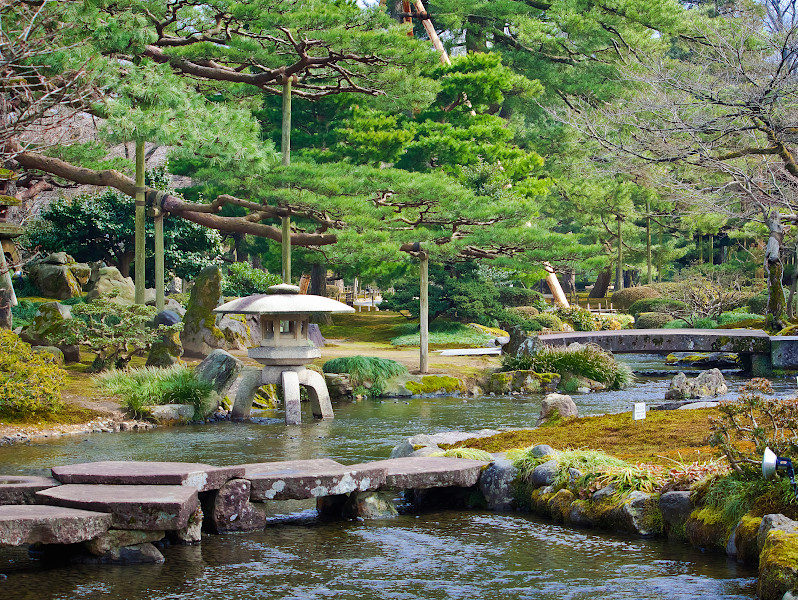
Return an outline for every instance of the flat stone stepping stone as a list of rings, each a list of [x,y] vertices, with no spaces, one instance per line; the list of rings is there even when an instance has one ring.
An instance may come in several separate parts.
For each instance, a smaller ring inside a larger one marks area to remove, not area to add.
[[[60,483],[54,479],[46,477],[30,476],[16,476],[0,475],[0,506],[7,505],[12,505],[35,504],[39,502],[36,497],[36,492],[60,485]]]
[[[0,546],[16,546],[40,542],[46,544],[70,544],[90,540],[106,532],[111,525],[112,516],[104,513],[45,505],[9,505],[0,507]]]
[[[159,530],[176,530],[184,528],[188,525],[189,518],[199,506],[198,493],[197,489],[191,486],[169,485],[103,485],[66,484],[61,486],[38,492],[37,496],[48,504],[113,514],[112,527],[118,529]]]
[[[52,468],[53,476],[59,481],[66,484],[168,485],[180,485],[193,487],[200,491],[219,489],[228,479],[243,477],[244,472],[241,467],[219,467],[198,463],[129,461],[101,461],[61,466]]]
[[[403,457],[349,466],[352,468],[361,468],[371,466],[378,466],[387,469],[386,479],[384,489],[398,490],[409,489],[423,489],[439,487],[470,487],[476,484],[483,468],[491,463],[476,460],[442,457]]]
[[[385,468],[375,464],[361,465],[357,467],[346,466],[329,459],[303,460],[241,465],[245,468],[244,478],[251,482],[250,500],[257,501],[317,498],[326,496],[347,494],[354,491],[363,491],[376,490],[385,483]]]

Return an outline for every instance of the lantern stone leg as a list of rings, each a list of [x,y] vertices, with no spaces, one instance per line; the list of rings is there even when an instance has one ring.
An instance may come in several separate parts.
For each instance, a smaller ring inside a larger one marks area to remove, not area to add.
[[[306,368],[303,372],[299,373],[300,383],[306,387],[311,405],[312,412],[314,417],[322,419],[333,419],[334,416],[328,389],[324,378],[320,373]]]
[[[296,425],[301,423],[301,415],[300,396],[299,379],[297,373],[293,371],[283,371],[281,374],[281,380],[283,391],[285,415],[285,423],[288,425]]]

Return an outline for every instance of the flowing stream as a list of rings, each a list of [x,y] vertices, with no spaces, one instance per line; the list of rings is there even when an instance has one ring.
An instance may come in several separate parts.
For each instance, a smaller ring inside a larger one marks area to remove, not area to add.
[[[204,537],[201,546],[164,548],[164,565],[125,567],[47,567],[30,560],[25,549],[0,549],[0,572],[8,576],[0,582],[0,599],[87,599],[277,598],[304,599],[345,598],[428,599],[515,598],[558,599],[619,598],[623,599],[754,598],[756,570],[729,561],[722,555],[706,554],[679,543],[642,539],[553,525],[526,514],[453,511],[408,515],[386,521],[317,523],[313,509],[275,520],[264,532]],[[388,457],[393,446],[409,435],[456,430],[524,428],[535,424],[541,397],[437,397],[401,400],[370,400],[336,403],[334,421],[313,422],[304,406],[303,425],[286,428],[278,410],[252,423],[218,423],[148,431],[66,437],[38,443],[0,448],[0,474],[48,474],[50,466],[99,460],[160,460],[201,462],[222,465],[304,458],[332,458],[348,464]],[[657,403],[663,398],[669,378],[641,376],[629,390],[574,396],[581,415],[628,411],[633,402]],[[638,355],[623,357],[637,370],[664,370],[660,360]],[[797,386],[793,379],[774,382],[777,395],[791,395]],[[744,380],[730,376],[731,397]]]

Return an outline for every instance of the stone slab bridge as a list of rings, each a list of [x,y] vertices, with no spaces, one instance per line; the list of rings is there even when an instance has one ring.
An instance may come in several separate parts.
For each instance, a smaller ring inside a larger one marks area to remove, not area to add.
[[[163,556],[153,542],[199,543],[203,533],[222,533],[263,529],[274,510],[268,504],[282,500],[316,499],[320,514],[327,518],[380,517],[395,515],[394,499],[398,491],[405,491],[407,500],[417,504],[433,502],[443,494],[448,507],[473,494],[491,462],[441,457],[403,457],[347,466],[329,459],[255,463],[220,468],[199,463],[110,461],[77,464],[52,468],[52,477],[0,476],[0,547],[37,544],[43,552],[63,553],[67,544],[69,561],[92,564],[134,564],[163,562]]]
[[[726,329],[638,329],[590,332],[568,332],[545,334],[527,339],[554,346],[565,346],[574,342],[595,344],[614,353],[644,353],[667,354],[673,352],[732,352],[740,355],[746,367],[757,375],[768,375],[772,369],[798,370],[798,336],[771,336],[760,330]]]

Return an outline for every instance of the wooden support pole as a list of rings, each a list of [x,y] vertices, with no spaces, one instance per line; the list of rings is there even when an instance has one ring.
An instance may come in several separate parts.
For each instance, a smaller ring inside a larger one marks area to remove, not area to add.
[[[568,309],[570,306],[566,296],[562,289],[553,267],[550,263],[546,262],[542,264],[547,274],[546,278],[546,282],[552,294],[555,304]]]
[[[650,284],[653,282],[652,273],[652,249],[651,226],[650,201],[646,200],[646,236],[647,258],[647,283]]]
[[[155,262],[154,268],[156,295],[156,307],[159,312],[164,310],[165,306],[165,288],[164,248],[163,225],[163,213],[161,209],[156,206],[154,214]]]
[[[145,164],[144,141],[136,140],[135,203],[135,240],[134,244],[135,266],[135,303],[144,305],[145,301],[145,215],[146,208],[145,203]]]
[[[7,262],[5,257],[5,253],[2,248],[2,244],[0,244],[0,289],[5,289],[9,290],[10,307],[16,306],[18,303],[13,286],[10,270],[10,267]]]
[[[282,162],[282,166],[290,166],[290,158],[291,110],[291,93],[292,77],[286,76],[283,83],[282,108],[282,138],[281,142]],[[291,250],[290,227],[290,217],[282,217],[282,239],[281,243],[282,251],[282,275],[283,283],[291,284]]]
[[[616,280],[615,291],[622,290],[624,285],[623,276],[623,251],[622,228],[622,220],[620,215],[616,216],[617,228],[617,239],[618,243],[616,273]]]
[[[434,47],[439,53],[441,63],[445,65],[451,65],[451,61],[429,17],[423,4],[422,0],[415,0],[415,6],[422,21],[423,26]]]
[[[428,293],[429,289],[428,262],[429,256],[427,252],[421,251],[419,255],[420,263],[420,365],[419,370],[422,375],[428,373],[429,346],[429,298]]]

